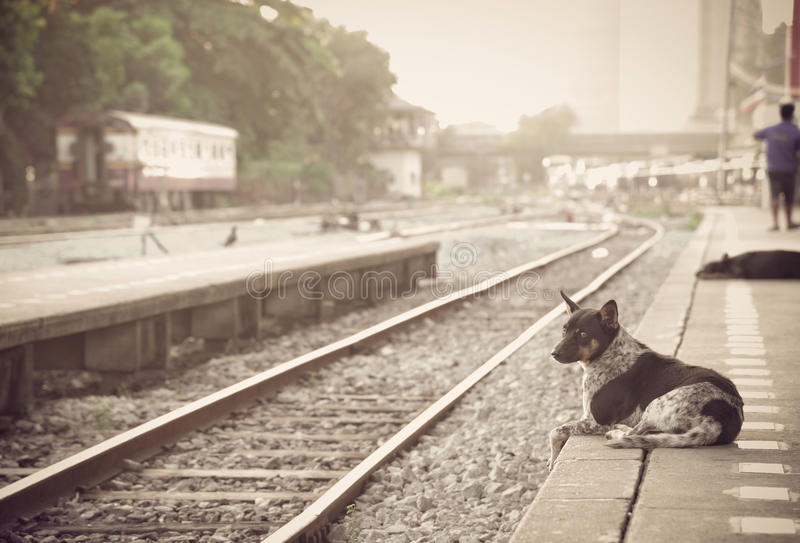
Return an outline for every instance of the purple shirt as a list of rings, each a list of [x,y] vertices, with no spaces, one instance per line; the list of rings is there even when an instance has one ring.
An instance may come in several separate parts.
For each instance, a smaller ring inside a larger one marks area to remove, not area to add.
[[[800,129],[790,121],[783,121],[777,124],[765,128],[754,133],[754,139],[767,140],[767,171],[786,172],[796,172],[798,165],[796,153],[800,148]]]

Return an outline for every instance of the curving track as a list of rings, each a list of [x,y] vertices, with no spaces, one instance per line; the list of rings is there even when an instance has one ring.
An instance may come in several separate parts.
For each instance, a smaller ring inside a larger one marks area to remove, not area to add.
[[[329,521],[340,515],[357,494],[371,472],[413,442],[478,381],[562,312],[560,303],[479,367],[461,368],[450,377],[456,386],[441,396],[449,386],[430,386],[430,394],[412,398],[398,386],[392,387],[390,375],[376,375],[374,382],[358,383],[352,390],[338,391],[306,376],[302,394],[286,392],[285,384],[342,356],[354,355],[408,327],[431,326],[430,316],[446,307],[462,303],[473,304],[462,314],[497,314],[506,303],[488,295],[499,286],[592,247],[618,234],[617,227],[590,240],[509,270],[502,275],[428,303],[188,405],[0,489],[0,513],[5,522],[35,513],[56,497],[95,485],[124,470],[119,476],[81,495],[81,502],[94,499],[112,506],[77,509],[77,519],[51,518],[38,521],[39,527],[59,533],[212,533],[221,526],[235,526],[249,534],[272,533],[267,541],[320,540]],[[581,300],[658,241],[662,231],[659,225],[645,242],[632,238],[626,243],[637,247],[588,283],[573,299]],[[164,509],[157,522],[121,525],[110,522],[121,503]],[[137,463],[190,431],[224,419],[188,441],[181,441],[150,461],[150,468]],[[247,508],[226,506],[211,511],[206,503],[260,502],[267,515],[248,514]],[[190,504],[182,517],[174,508],[156,505],[168,495]],[[215,491],[198,493],[196,482],[211,477],[217,482]],[[220,460],[213,469],[200,468],[197,454]],[[278,393],[275,400],[252,405],[253,401]],[[243,491],[244,481],[255,482],[256,490]],[[448,313],[440,318],[445,323],[456,317]],[[78,518],[94,526],[75,525]],[[530,311],[521,318],[530,322]],[[614,254],[626,250],[621,245]]]

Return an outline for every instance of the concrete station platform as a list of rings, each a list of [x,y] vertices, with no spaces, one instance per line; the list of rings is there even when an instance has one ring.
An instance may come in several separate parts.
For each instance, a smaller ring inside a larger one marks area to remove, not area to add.
[[[776,249],[800,250],[800,231],[768,233],[769,213],[755,208],[708,208],[702,223],[679,258],[634,335],[659,352],[676,355],[685,362],[711,367],[733,379],[745,401],[745,424],[734,444],[693,449],[617,450],[603,446],[603,436],[570,437],[556,465],[525,514],[511,543],[600,541],[610,543],[761,541],[800,541],[800,357],[800,281],[695,280],[694,274],[703,262],[718,259],[725,252],[734,255],[744,251]]]
[[[31,406],[34,369],[74,369],[98,371],[107,375],[168,367],[170,346],[190,336],[204,339],[209,346],[238,337],[258,337],[275,320],[326,319],[357,303],[373,303],[399,293],[416,281],[433,274],[439,242],[392,239],[367,243],[341,242],[318,238],[292,242],[290,246],[256,245],[207,252],[56,267],[23,272],[0,274],[0,414],[25,413]]]

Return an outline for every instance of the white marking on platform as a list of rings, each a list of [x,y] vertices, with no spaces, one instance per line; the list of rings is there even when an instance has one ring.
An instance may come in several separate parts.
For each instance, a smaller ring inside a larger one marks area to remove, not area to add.
[[[79,296],[87,294],[87,291],[83,290],[75,289],[67,292],[67,294],[77,296]]]
[[[16,304],[10,303],[0,303],[0,309],[5,309],[15,307]]]
[[[743,430],[764,430],[783,431],[785,425],[771,422],[747,421],[744,421],[742,427]]]
[[[742,499],[768,500],[789,501],[789,489],[784,487],[743,486],[738,488],[738,497]]]
[[[740,395],[744,398],[755,399],[775,399],[775,394],[771,392],[765,391],[761,391],[743,390],[745,391],[740,391]]]
[[[739,440],[735,442],[739,449],[754,450],[786,450],[786,445],[781,446],[782,444],[777,441],[763,440]]]
[[[770,413],[774,414],[779,412],[779,408],[774,406],[752,405],[744,405],[742,410],[746,413]]]
[[[726,324],[731,325],[758,325],[758,318],[754,317],[729,317],[725,319]]]
[[[733,342],[729,342],[724,344],[729,350],[738,349],[764,349],[763,343],[753,343]]]
[[[18,303],[31,304],[37,304],[42,303],[42,300],[41,300],[34,298],[27,298],[25,299],[19,300]]]
[[[727,333],[728,337],[727,340],[737,342],[735,341],[756,342],[763,342],[763,337],[756,333],[745,333],[728,331]],[[731,339],[734,335],[735,336],[740,339]]]
[[[54,294],[48,294],[46,297],[46,298],[55,300],[59,299],[63,299],[67,297],[67,295],[58,293]]]
[[[755,358],[729,358],[724,360],[725,364],[732,365],[744,365],[761,366],[765,366],[767,362],[763,359]]]
[[[7,279],[9,280],[7,281],[15,282],[19,282],[23,281],[24,278],[22,277],[12,277]]]
[[[761,335],[758,326],[754,325],[728,325],[726,328],[729,335],[741,334],[742,335]]]
[[[731,348],[729,353],[736,355],[763,355],[767,352],[763,349],[753,348]]]
[[[751,332],[731,331],[729,330],[727,333],[728,337],[728,341],[746,341],[748,342],[759,341],[763,342],[763,337],[756,332],[750,333]],[[735,336],[741,338],[735,340],[730,337]]]
[[[770,370],[761,368],[735,368],[726,372],[730,375],[749,376],[765,376],[770,375]]]
[[[747,335],[730,335],[727,339],[731,342],[764,342],[763,337],[759,336]]]
[[[725,345],[732,346],[748,347],[759,348],[764,348],[764,344],[762,338],[758,336],[732,336],[727,339],[727,344]]]
[[[744,378],[739,378],[737,379],[732,379],[735,385],[740,386],[760,386],[769,387],[773,386],[773,379]]]
[[[750,473],[773,474],[785,474],[786,472],[783,464],[777,463],[738,463],[738,473]]]
[[[770,517],[742,517],[739,521],[740,531],[744,534],[796,534],[795,520],[791,519]],[[730,519],[734,521],[737,519]]]

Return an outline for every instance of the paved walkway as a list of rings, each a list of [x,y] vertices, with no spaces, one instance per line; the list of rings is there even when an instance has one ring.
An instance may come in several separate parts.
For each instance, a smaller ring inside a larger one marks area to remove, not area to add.
[[[660,352],[674,353],[685,362],[709,366],[733,378],[745,401],[745,424],[735,444],[697,449],[657,449],[646,455],[641,450],[612,450],[602,445],[603,437],[571,438],[560,457],[559,462],[524,517],[512,541],[516,543],[539,541],[622,541],[626,543],[746,541],[800,541],[800,356],[800,281],[762,281],[716,280],[694,282],[693,275],[700,262],[719,258],[724,251],[733,255],[746,250],[781,248],[800,250],[800,231],[767,233],[768,214],[756,208],[710,208],[704,221],[671,272],[636,335]],[[679,333],[685,318],[685,333]]]

